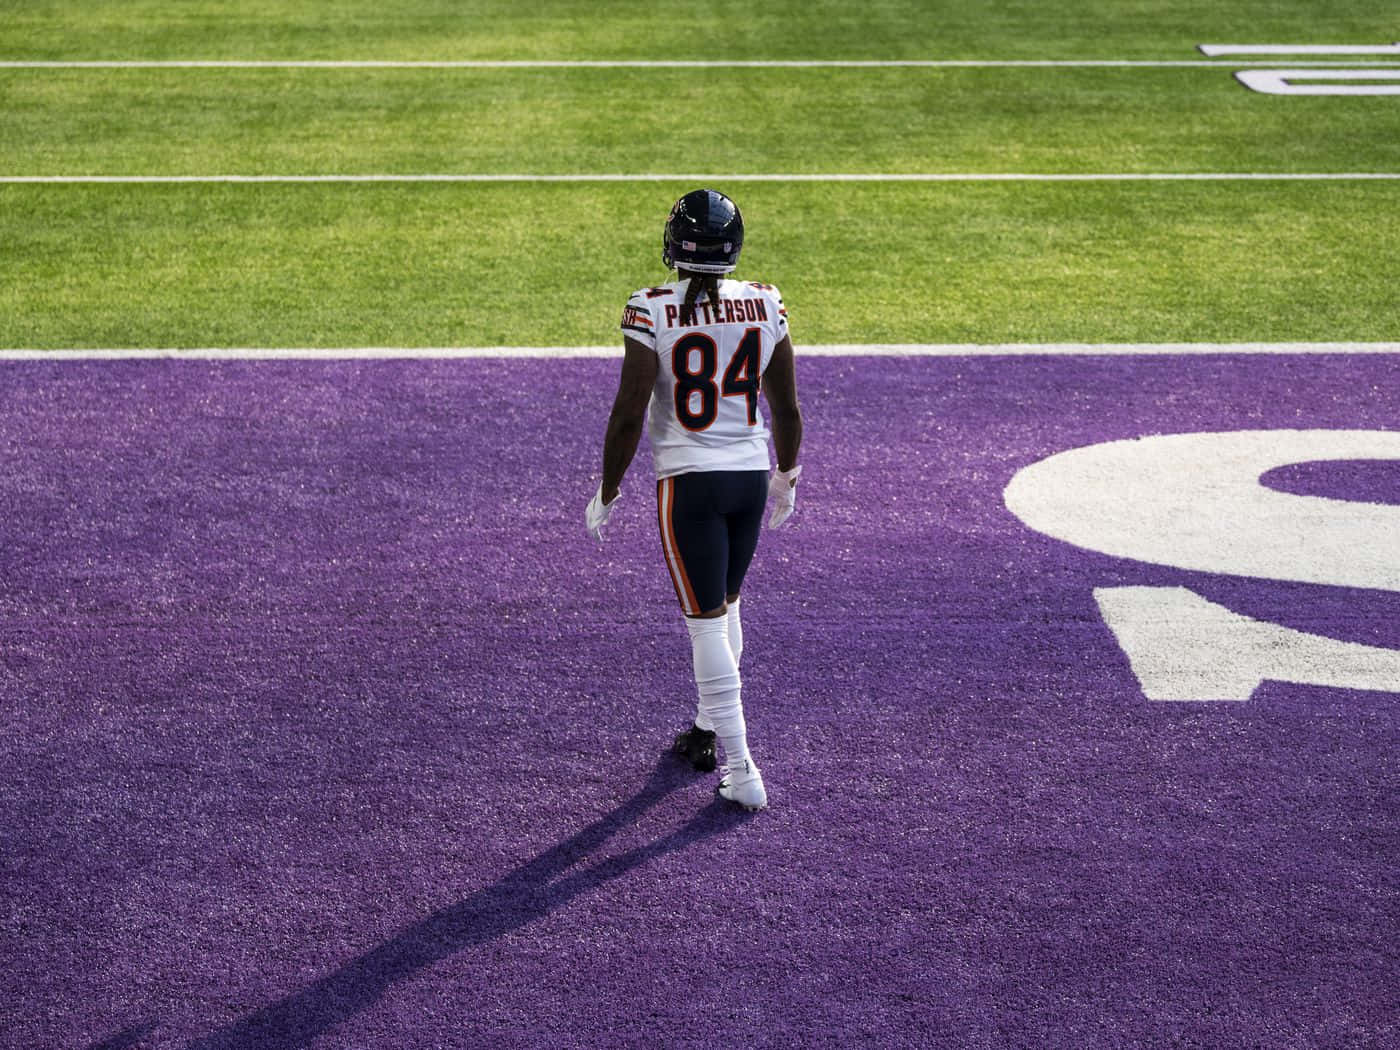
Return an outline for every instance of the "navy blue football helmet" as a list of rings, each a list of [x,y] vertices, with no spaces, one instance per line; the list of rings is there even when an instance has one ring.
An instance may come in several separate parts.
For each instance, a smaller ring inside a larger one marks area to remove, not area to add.
[[[730,198],[716,190],[700,189],[686,194],[675,203],[666,222],[663,237],[663,261],[668,269],[679,268],[699,273],[726,274],[735,270],[742,245],[744,233],[743,220],[738,208]]]

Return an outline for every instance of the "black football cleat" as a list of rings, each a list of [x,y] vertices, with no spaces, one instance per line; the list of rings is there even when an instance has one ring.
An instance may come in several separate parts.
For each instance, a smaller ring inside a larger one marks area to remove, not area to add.
[[[676,737],[673,749],[673,753],[689,762],[696,772],[713,772],[716,767],[715,732],[703,730],[693,725]]]

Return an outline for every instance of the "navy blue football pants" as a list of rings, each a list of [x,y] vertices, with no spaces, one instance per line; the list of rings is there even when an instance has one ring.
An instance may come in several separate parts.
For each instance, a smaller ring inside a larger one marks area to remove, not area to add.
[[[684,613],[690,617],[721,608],[729,594],[738,594],[757,545],[768,492],[768,471],[711,471],[680,474],[658,481],[658,518],[666,561]]]

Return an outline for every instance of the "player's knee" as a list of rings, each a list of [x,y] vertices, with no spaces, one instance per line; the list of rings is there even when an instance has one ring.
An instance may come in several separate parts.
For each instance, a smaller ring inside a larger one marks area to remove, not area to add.
[[[727,616],[720,615],[712,617],[689,617],[686,622],[693,648],[695,679],[703,701],[708,697],[718,700],[731,693],[737,699],[741,684],[737,665],[729,646]]]

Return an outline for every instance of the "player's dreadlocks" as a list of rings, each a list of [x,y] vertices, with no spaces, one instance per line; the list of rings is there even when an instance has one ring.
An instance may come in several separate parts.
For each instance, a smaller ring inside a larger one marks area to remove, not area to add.
[[[689,279],[685,298],[680,309],[679,319],[682,326],[689,326],[695,323],[696,307],[700,291],[704,290],[707,299],[714,310],[718,310],[719,296],[719,274],[692,274]]]

